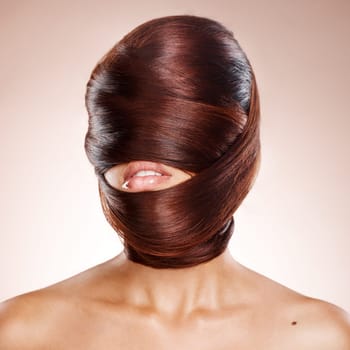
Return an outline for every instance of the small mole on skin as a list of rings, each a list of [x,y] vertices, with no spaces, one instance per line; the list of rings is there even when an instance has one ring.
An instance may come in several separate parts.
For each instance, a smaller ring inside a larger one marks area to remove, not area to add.
[[[293,326],[297,324],[297,321],[293,321],[292,323],[291,321],[291,325],[293,325]]]

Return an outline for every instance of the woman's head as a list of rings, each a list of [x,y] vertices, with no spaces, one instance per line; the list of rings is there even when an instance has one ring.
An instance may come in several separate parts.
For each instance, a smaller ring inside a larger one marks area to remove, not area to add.
[[[186,15],[157,18],[142,24],[121,39],[98,63],[92,73],[87,86],[86,103],[89,116],[89,126],[85,141],[85,150],[99,180],[99,190],[103,211],[108,221],[123,239],[126,253],[131,260],[158,268],[171,267],[188,267],[210,260],[224,251],[233,232],[233,215],[249,191],[258,170],[260,151],[259,128],[259,97],[253,71],[247,58],[232,33],[221,24],[208,18]],[[135,192],[113,185],[113,173],[137,161],[143,161],[161,164],[191,175],[172,186],[166,186],[160,190]]]

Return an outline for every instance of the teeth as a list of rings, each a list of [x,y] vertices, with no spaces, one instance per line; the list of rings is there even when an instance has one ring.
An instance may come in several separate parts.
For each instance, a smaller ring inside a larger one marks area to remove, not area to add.
[[[162,176],[162,174],[151,170],[140,170],[142,171],[138,171],[134,176]]]

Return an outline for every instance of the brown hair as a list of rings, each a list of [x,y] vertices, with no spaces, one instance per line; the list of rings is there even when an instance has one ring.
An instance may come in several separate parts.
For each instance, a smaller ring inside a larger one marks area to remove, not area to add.
[[[260,157],[259,123],[260,119],[258,92],[253,71],[247,58],[231,31],[218,22],[208,18],[189,15],[179,15],[153,19],[140,25],[122,38],[96,65],[87,84],[86,105],[89,116],[89,125],[85,140],[85,150],[98,178],[102,208],[107,220],[122,238],[128,258],[136,262],[158,268],[176,268],[193,266],[216,257],[226,249],[234,227],[233,215],[249,191],[257,173]],[[132,193],[118,190],[110,185],[104,177],[104,172],[115,165],[135,160],[146,160],[159,162],[197,174],[190,179],[167,189]]]

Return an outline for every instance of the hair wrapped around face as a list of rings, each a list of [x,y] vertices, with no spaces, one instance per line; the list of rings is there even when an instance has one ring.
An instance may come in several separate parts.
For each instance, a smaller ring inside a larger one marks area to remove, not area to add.
[[[89,126],[85,141],[85,150],[98,178],[102,209],[108,221],[122,238],[129,259],[155,268],[176,268],[193,266],[212,259],[222,253],[226,248],[234,228],[233,215],[251,188],[258,169],[260,155],[259,122],[260,117],[258,92],[253,71],[247,58],[232,33],[221,24],[208,18],[187,15],[163,17],[149,21],[137,27],[116,44],[98,63],[91,75],[86,91],[86,104],[89,116]],[[158,162],[196,173],[192,178],[175,186],[157,191],[135,192],[131,193],[118,190],[105,181],[104,173],[112,166],[137,160],[146,160]]]

